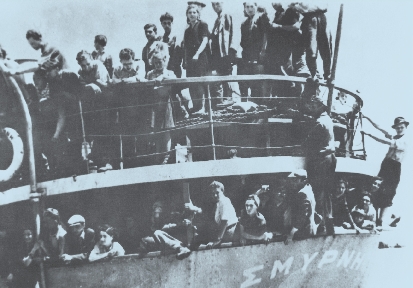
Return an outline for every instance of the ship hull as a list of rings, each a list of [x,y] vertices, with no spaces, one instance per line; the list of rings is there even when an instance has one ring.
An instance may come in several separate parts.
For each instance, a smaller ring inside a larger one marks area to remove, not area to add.
[[[377,247],[379,237],[375,235],[338,235],[334,237],[319,237],[285,244],[281,242],[240,247],[223,248],[211,250],[195,251],[187,258],[183,260],[177,260],[174,255],[144,258],[139,258],[136,254],[117,258],[107,262],[96,263],[73,267],[56,267],[47,269],[47,287],[364,287],[366,277],[371,274],[369,270],[373,254],[378,251]]]

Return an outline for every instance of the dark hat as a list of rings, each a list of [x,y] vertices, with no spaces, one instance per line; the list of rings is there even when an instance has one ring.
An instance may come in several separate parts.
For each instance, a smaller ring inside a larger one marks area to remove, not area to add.
[[[188,5],[193,5],[191,4],[196,5],[197,5],[202,8],[206,7],[206,4],[202,2],[196,1],[188,1]]]
[[[408,124],[409,126],[409,122],[407,122],[403,117],[396,117],[394,121],[394,125],[392,127],[394,130],[395,126],[402,124],[405,124],[407,128]]]

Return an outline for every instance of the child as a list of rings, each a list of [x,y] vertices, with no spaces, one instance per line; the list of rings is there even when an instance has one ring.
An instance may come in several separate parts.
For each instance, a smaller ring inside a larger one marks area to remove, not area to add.
[[[348,187],[348,183],[345,179],[340,179],[337,184],[336,190],[333,196],[333,217],[335,226],[340,226],[346,229],[350,229],[354,228],[358,232],[360,232],[358,227],[355,224],[351,215],[347,201]]]
[[[356,226],[361,229],[366,230],[373,230],[375,229],[375,225],[374,222],[367,220],[365,220],[365,216],[364,211],[363,209],[353,209],[352,213],[352,217]]]
[[[120,51],[119,55],[120,61],[122,65],[116,68],[113,74],[112,83],[116,84],[123,82],[128,83],[139,82],[144,81],[145,73],[144,64],[142,60],[135,61],[135,54],[133,50],[128,48],[125,48]]]
[[[99,240],[92,251],[89,256],[89,262],[93,262],[98,260],[103,259],[111,258],[115,256],[124,256],[125,252],[122,246],[117,242],[113,242],[116,237],[116,232],[114,228],[106,224],[98,228],[100,229],[98,234]]]
[[[158,134],[159,135],[156,140],[156,153],[168,152],[171,148],[171,137],[168,129],[175,127],[171,102],[171,86],[165,86],[163,87],[154,87],[154,93],[155,101],[154,101],[152,118],[153,119],[152,127],[156,130],[160,130],[165,129],[165,132]],[[149,80],[161,81],[167,79],[176,79],[174,72],[167,69],[169,57],[168,47],[166,43],[156,41],[155,50],[152,55],[152,64],[156,69],[149,71],[146,78]],[[166,164],[169,158],[169,154],[165,154],[162,164]]]

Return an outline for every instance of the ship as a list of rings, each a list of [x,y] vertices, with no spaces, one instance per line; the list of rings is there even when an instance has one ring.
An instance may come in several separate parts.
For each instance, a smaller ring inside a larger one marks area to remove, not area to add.
[[[8,76],[0,70],[0,90],[2,94],[2,115],[3,139],[11,153],[6,158],[5,170],[0,171],[0,180],[3,188],[0,197],[0,214],[6,230],[16,228],[24,221],[35,224],[37,238],[40,233],[41,211],[48,207],[57,208],[64,220],[77,213],[86,217],[88,227],[102,221],[102,209],[108,215],[116,215],[115,220],[103,217],[103,220],[114,221],[114,226],[120,226],[124,216],[134,214],[141,218],[150,213],[151,205],[160,194],[173,202],[175,195],[189,195],[195,204],[203,199],[208,184],[214,179],[224,183],[226,190],[234,191],[229,197],[237,198],[236,192],[246,190],[250,194],[256,185],[271,186],[300,170],[305,170],[305,160],[301,150],[301,144],[312,123],[303,118],[300,109],[300,97],[273,97],[265,99],[265,105],[250,105],[254,100],[213,111],[210,93],[206,99],[207,115],[176,121],[176,126],[168,131],[173,139],[180,139],[170,151],[158,153],[153,150],[152,136],[164,132],[150,131],[109,135],[118,142],[118,169],[98,173],[86,158],[84,162],[86,173],[67,177],[38,181],[36,173],[33,125],[29,107],[32,93],[22,78]],[[179,261],[171,251],[150,252],[146,255],[133,254],[117,257],[110,260],[76,265],[41,265],[41,287],[364,287],[368,285],[381,235],[376,233],[356,234],[355,230],[339,230],[332,236],[320,235],[308,239],[286,243],[284,237],[275,237],[273,241],[244,246],[239,243],[223,243],[216,249],[207,249],[202,245],[186,258]],[[363,138],[361,113],[363,102],[360,95],[334,83],[320,81],[321,93],[327,96],[328,110],[333,119],[337,145],[337,164],[336,173],[356,183],[368,183],[376,172],[367,161]],[[266,75],[242,76],[211,76],[127,84],[124,106],[136,121],[137,109],[148,109],[148,116],[154,104],[143,101],[147,89],[180,85],[186,86],[195,84],[212,85],[218,82],[268,81],[288,83],[292,86],[306,86],[306,79],[301,77]],[[333,65],[334,72],[337,61],[341,23],[339,19]],[[172,155],[167,165],[160,165],[154,160],[167,154]],[[146,142],[144,152],[138,150],[137,143]],[[88,143],[83,141],[82,147],[87,159]],[[83,140],[97,135],[87,135],[83,128]],[[81,104],[79,114],[85,122]],[[354,145],[356,137],[362,144]]]

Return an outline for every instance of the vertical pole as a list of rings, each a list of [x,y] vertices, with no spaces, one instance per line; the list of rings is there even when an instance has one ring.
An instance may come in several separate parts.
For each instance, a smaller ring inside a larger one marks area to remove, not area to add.
[[[123,170],[123,146],[122,135],[119,135],[120,139],[120,170]]]
[[[30,200],[32,204],[33,208],[33,212],[35,220],[35,236],[37,242],[39,240],[40,232],[40,200],[41,194],[37,192],[37,183],[35,167],[34,147],[32,129],[32,122],[29,110],[23,94],[20,89],[15,79],[10,76],[10,80],[18,97],[18,101],[22,108],[24,117],[27,146],[29,164],[30,190]],[[40,288],[46,288],[45,279],[44,266],[42,261],[39,265],[40,269]]]
[[[327,107],[328,105],[328,114],[331,114],[331,112],[332,101],[334,89],[335,71],[336,73],[338,55],[341,36],[342,25],[343,11],[343,4],[341,4],[340,9],[339,17],[338,21],[336,37],[335,42],[334,54],[333,59],[331,75],[331,79],[329,81],[329,89]]]
[[[213,118],[212,103],[210,91],[210,86],[208,83],[206,91],[208,99],[209,106],[208,109],[209,121],[210,125],[211,139],[211,144],[213,152],[213,160],[216,160],[216,150],[214,136]]]
[[[87,172],[89,175],[89,166],[88,153],[88,149],[86,139],[85,128],[83,115],[82,104],[80,98],[79,100],[79,108],[81,120],[82,129],[82,133],[83,141],[82,146],[83,146],[86,158],[86,162]]]
[[[361,133],[362,139],[362,146],[364,159],[362,160],[366,160],[367,157],[365,147],[365,137],[364,133]],[[359,113],[360,124],[360,128],[363,129],[362,116],[361,110]]]

